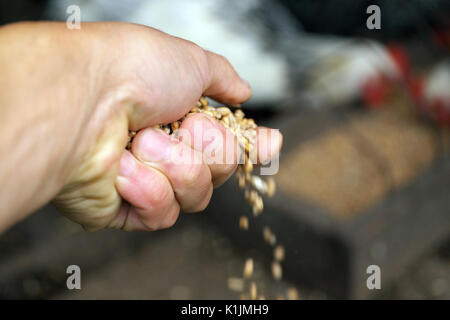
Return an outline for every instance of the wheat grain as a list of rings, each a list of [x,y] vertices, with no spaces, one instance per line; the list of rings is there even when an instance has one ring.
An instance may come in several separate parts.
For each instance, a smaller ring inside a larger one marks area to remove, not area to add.
[[[184,119],[193,114],[202,113],[213,118],[235,135],[240,148],[244,155],[244,163],[239,163],[236,174],[238,187],[245,190],[244,194],[245,198],[252,208],[253,215],[256,216],[260,215],[264,208],[263,195],[270,197],[274,195],[276,188],[274,179],[270,178],[266,180],[256,175],[252,174],[254,169],[254,164],[251,156],[256,154],[255,146],[257,137],[257,127],[253,119],[249,118],[245,118],[245,114],[242,110],[240,105],[233,105],[217,107],[209,106],[207,98],[201,97],[195,106],[182,118],[169,124],[163,124],[155,126],[168,134],[177,137],[177,133]],[[280,263],[284,258],[284,247],[279,245],[274,250],[274,256],[275,260],[271,266],[273,276],[276,280],[280,280],[282,276],[282,268]],[[228,286],[230,290],[242,292],[244,288],[244,279],[240,278],[228,278]],[[254,260],[250,258],[245,261],[243,273],[245,279],[251,278],[254,270]],[[263,228],[263,237],[266,242],[273,246],[276,244],[276,236],[267,226]],[[241,293],[241,299],[258,299],[256,282],[252,281],[249,288],[249,294]],[[241,216],[239,220],[239,227],[248,231],[249,221],[247,217]],[[131,149],[131,144],[136,132],[130,131],[127,149]],[[288,291],[288,296],[297,297],[293,291]],[[261,294],[260,299],[266,299]]]

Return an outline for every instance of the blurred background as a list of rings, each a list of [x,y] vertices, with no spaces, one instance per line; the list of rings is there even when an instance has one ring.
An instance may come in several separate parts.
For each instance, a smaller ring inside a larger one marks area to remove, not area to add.
[[[147,25],[195,42],[207,49],[225,55],[252,87],[254,95],[243,110],[258,123],[278,128],[285,134],[279,172],[275,177],[278,187],[276,196],[266,200],[262,216],[254,217],[234,179],[216,191],[209,208],[200,214],[183,215],[172,229],[151,233],[129,233],[108,230],[89,234],[62,216],[49,204],[25,220],[0,235],[0,298],[127,299],[239,299],[243,292],[230,290],[229,278],[241,278],[245,259],[254,257],[254,277],[260,295],[269,298],[329,299],[338,298],[365,299],[450,299],[450,2],[445,0],[314,1],[310,0],[170,0],[166,1],[146,0],[110,1],[56,0],[44,1],[0,1],[0,24],[29,20],[67,20],[67,6],[75,4],[81,8],[81,21],[125,21]],[[274,280],[271,270],[273,247],[263,240],[264,225],[277,235],[276,242],[284,246],[283,277],[279,280]],[[66,268],[72,264],[79,265],[82,271],[82,290],[68,290]],[[381,271],[381,290],[369,290],[366,285],[368,265],[378,265]],[[366,22],[374,12],[366,13],[367,7],[376,4],[381,9],[380,29],[368,29]],[[238,227],[239,216],[249,216],[251,226],[245,231]]]

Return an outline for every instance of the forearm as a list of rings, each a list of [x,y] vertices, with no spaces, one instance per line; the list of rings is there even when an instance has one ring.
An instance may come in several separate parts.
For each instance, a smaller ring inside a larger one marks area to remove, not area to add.
[[[68,40],[46,24],[17,24],[0,28],[0,114],[0,178],[3,183],[3,187],[0,193],[0,230],[24,217],[28,213],[42,205],[54,196],[70,173],[69,157],[79,157],[76,146],[81,136],[81,129],[85,126],[91,110],[85,107],[89,104],[84,100],[83,96],[77,95],[80,86],[84,86],[83,77],[77,77],[80,67],[74,59],[73,52],[61,50],[61,45],[70,47],[71,43],[60,43]],[[59,54],[48,55],[56,50]],[[77,109],[69,106],[79,106]],[[88,65],[84,71],[88,72]]]

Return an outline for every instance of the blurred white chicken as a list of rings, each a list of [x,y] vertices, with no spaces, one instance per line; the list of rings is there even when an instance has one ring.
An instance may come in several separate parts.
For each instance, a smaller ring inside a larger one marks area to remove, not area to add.
[[[48,16],[53,19],[63,20],[67,18],[66,11],[67,6],[74,4],[80,6],[82,21],[94,21],[117,20],[147,25],[163,31],[172,35],[193,41],[204,48],[226,56],[242,77],[251,83],[253,91],[252,103],[272,103],[281,99],[286,92],[288,80],[287,63],[282,56],[264,49],[264,43],[258,39],[257,32],[249,27],[249,23],[236,27],[238,19],[260,1],[243,1],[241,5],[236,7],[234,16],[227,18],[218,14],[227,4],[227,0],[173,0],[159,1],[145,0],[117,1],[97,0],[93,1],[75,0],[53,0],[48,9]]]
[[[290,105],[310,107],[328,107],[343,104],[361,96],[363,90],[368,90],[372,93],[384,89],[378,86],[381,79],[398,77],[399,71],[392,58],[382,45],[373,41],[365,41],[327,36],[315,36],[302,32],[302,28],[286,8],[274,1],[268,0],[168,0],[164,1],[148,0],[113,1],[109,0],[52,0],[47,11],[47,16],[52,19],[63,20],[67,19],[66,8],[74,4],[80,7],[82,21],[118,20],[148,25],[173,35],[190,40],[209,50],[219,53],[227,57],[243,78],[249,81],[253,89],[253,97],[247,105],[284,105],[280,102],[291,101]]]
[[[417,75],[413,76],[408,83],[412,97],[421,111],[430,117],[440,125],[445,126],[450,126],[450,59],[447,59],[435,65],[428,75],[425,78]]]

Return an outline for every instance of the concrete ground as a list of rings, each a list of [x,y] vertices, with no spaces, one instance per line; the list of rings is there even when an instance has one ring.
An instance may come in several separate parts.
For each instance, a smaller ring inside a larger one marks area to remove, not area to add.
[[[245,252],[222,232],[218,226],[210,222],[206,213],[183,216],[173,229],[152,233],[126,233],[118,231],[107,231],[95,233],[85,233],[81,228],[62,217],[49,206],[3,234],[0,238],[0,298],[87,299],[239,299],[240,294],[227,289],[227,277],[240,276],[245,258],[252,256],[256,258],[255,275],[261,294],[269,298],[277,298],[289,287],[289,283],[273,281],[268,266],[261,263],[257,252]],[[431,250],[402,272],[393,283],[383,285],[378,298],[395,299],[450,299],[450,244]],[[66,267],[71,264],[79,264],[82,270],[82,289],[70,291],[66,287]],[[299,287],[300,299],[329,299],[325,293],[309,288]]]

